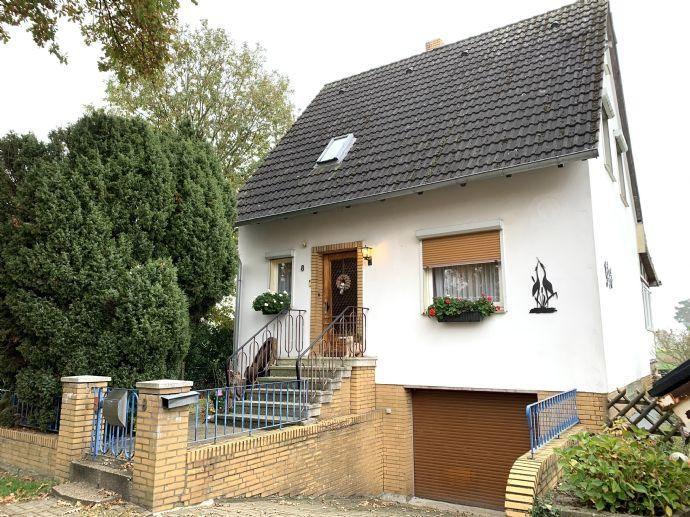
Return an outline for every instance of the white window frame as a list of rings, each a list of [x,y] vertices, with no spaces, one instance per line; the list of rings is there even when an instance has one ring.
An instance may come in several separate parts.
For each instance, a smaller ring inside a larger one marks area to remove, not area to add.
[[[611,133],[609,121],[612,118],[606,108],[602,109],[602,115],[601,119],[602,125],[602,144],[604,152],[604,166],[609,175],[610,179],[615,182],[616,181],[613,169],[611,142]]]
[[[275,292],[277,291],[278,272],[278,266],[280,263],[289,261],[292,265],[292,269],[290,279],[291,292],[289,294],[292,301],[295,284],[295,271],[294,250],[281,250],[283,251],[271,252],[266,252],[265,257],[268,262],[269,271],[268,280],[268,290]]]
[[[317,165],[342,162],[354,144],[356,139],[352,133],[347,133],[349,134],[340,135],[331,139],[326,146],[317,160]],[[343,140],[336,152],[334,154],[331,148],[337,140]],[[328,158],[331,154],[332,156]]]
[[[645,329],[652,332],[654,331],[652,310],[651,297],[651,291],[645,280],[641,277],[642,296],[643,304],[643,309],[645,324]]]
[[[620,197],[625,207],[629,207],[627,189],[628,181],[626,181],[627,163],[627,156],[628,146],[624,134],[618,130],[614,130],[614,138],[616,143],[617,159],[619,177]]]
[[[433,274],[430,268],[423,268],[423,240],[430,238],[472,233],[476,233],[484,231],[495,230],[499,230],[499,239],[501,259],[500,262],[499,286],[501,297],[499,301],[501,308],[501,313],[507,312],[507,299],[505,275],[506,275],[506,261],[504,241],[503,222],[501,219],[486,221],[467,224],[463,224],[417,230],[415,234],[419,242],[418,246],[420,279],[421,291],[420,289],[421,312],[424,312],[433,301]]]

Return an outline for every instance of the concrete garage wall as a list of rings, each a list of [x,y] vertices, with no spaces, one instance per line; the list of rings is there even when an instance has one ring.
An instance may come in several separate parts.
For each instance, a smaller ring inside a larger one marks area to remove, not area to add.
[[[373,247],[373,266],[363,266],[363,304],[369,308],[367,355],[378,357],[375,382],[382,384],[543,391],[577,390],[604,393],[607,388],[593,231],[588,162],[572,162],[561,168],[554,167],[503,178],[472,182],[465,187],[454,186],[405,197],[246,226],[239,227],[240,256],[243,264],[240,306],[240,343],[258,329],[268,318],[250,309],[253,297],[269,288],[269,266],[265,253],[293,250],[293,307],[310,310],[311,248],[329,244],[360,241]],[[476,325],[442,324],[421,315],[424,305],[422,293],[421,243],[414,234],[417,230],[456,225],[469,225],[501,219],[502,224],[505,314],[497,314]],[[530,314],[532,278],[537,256],[546,266],[549,277],[559,294],[555,314]],[[627,375],[638,374],[635,366]]]

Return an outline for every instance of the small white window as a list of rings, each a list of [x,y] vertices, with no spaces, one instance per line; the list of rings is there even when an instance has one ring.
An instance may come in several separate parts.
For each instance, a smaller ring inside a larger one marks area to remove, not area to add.
[[[285,258],[281,258],[270,260],[270,269],[269,290],[276,292],[287,292],[290,297],[292,297],[291,286],[292,288],[292,258],[289,257]]]
[[[604,165],[611,178],[611,180],[615,181],[615,177],[613,171],[612,155],[611,150],[610,131],[608,119],[606,114],[602,112],[602,144],[604,152],[604,158],[605,160]]]
[[[432,293],[434,298],[445,296],[470,300],[476,300],[484,296],[491,296],[496,304],[501,305],[501,292],[500,288],[501,270],[501,262],[492,262],[447,266],[430,268],[433,285]]]
[[[503,306],[500,230],[488,230],[427,238],[422,241],[422,263],[424,274],[424,299],[425,305],[432,303],[433,299],[439,297],[461,298],[467,300],[476,300],[484,296],[491,296],[495,304]]]
[[[317,161],[318,164],[322,164],[336,162],[340,163],[345,157],[356,140],[353,134],[348,134],[333,138],[329,142]]]
[[[651,297],[651,293],[649,288],[643,280],[642,283],[642,293],[644,313],[645,324],[645,328],[650,331],[654,331],[652,317]]]
[[[626,154],[628,150],[628,146],[624,136],[621,132],[614,130],[614,136],[616,143],[617,154],[618,176],[619,180],[620,196],[625,206],[629,206],[628,204],[626,176],[627,159]]]

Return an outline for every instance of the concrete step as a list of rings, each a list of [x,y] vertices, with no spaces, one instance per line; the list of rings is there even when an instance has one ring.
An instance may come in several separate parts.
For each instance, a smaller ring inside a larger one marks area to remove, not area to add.
[[[210,427],[216,424],[220,427],[227,429],[231,428],[236,429],[240,432],[259,428],[280,427],[297,424],[308,417],[300,418],[300,415],[280,418],[276,414],[275,418],[270,415],[253,415],[237,413],[229,413],[227,414],[219,414],[217,421],[208,422]]]
[[[296,372],[295,365],[285,365],[277,364],[270,367],[270,372],[271,376],[290,377],[296,378]],[[301,369],[301,374],[302,378],[310,378],[315,376],[320,377],[325,373],[323,368],[304,365]],[[334,377],[343,378],[347,378],[351,377],[351,367],[336,367],[328,372]]]
[[[319,391],[330,391],[341,388],[342,382],[339,378],[333,379],[310,380],[310,387]],[[296,381],[295,377],[284,377],[271,375],[267,377],[261,377],[257,380],[259,384],[274,383],[279,382]]]
[[[293,402],[299,399],[299,390],[295,389],[253,389],[245,392],[245,400],[262,401],[290,402]],[[329,402],[332,398],[332,392],[328,391],[316,391],[315,396],[314,403],[320,403]]]
[[[302,404],[290,402],[270,402],[266,403],[263,399],[261,402],[247,400],[243,404],[241,401],[229,406],[227,415],[235,414],[240,415],[258,415],[278,418],[280,414],[284,417],[289,416],[299,416],[300,408],[305,411],[308,418],[317,417],[320,413],[321,407],[321,403]],[[226,413],[218,412],[218,418],[220,419],[224,417]],[[214,415],[208,417],[208,421],[214,421]]]
[[[372,357],[348,357],[342,358],[314,357],[304,358],[303,363],[308,361],[313,364],[330,364],[341,365],[345,367],[350,367],[357,366],[364,367],[376,365],[376,358]],[[279,366],[291,366],[294,368],[296,364],[296,357],[292,357],[288,358],[280,358],[275,362]]]
[[[102,488],[98,488],[86,482],[67,482],[53,487],[51,492],[58,497],[73,503],[80,503],[86,505],[102,504],[112,502],[120,499],[121,495],[115,492]]]
[[[77,483],[86,483],[97,489],[102,489],[116,493],[128,500],[131,486],[131,471],[127,469],[127,465],[121,461],[117,460],[106,460],[106,458],[102,458],[98,460],[94,461],[86,459],[73,461],[71,465],[70,476],[71,481]]]

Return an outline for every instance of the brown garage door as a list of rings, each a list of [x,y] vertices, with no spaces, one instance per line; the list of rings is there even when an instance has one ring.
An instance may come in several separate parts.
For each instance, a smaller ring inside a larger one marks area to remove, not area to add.
[[[425,498],[488,508],[503,509],[506,483],[511,466],[517,457],[529,450],[529,438],[525,412],[526,405],[536,401],[536,395],[504,393],[437,390],[413,390],[414,481],[415,496]]]

